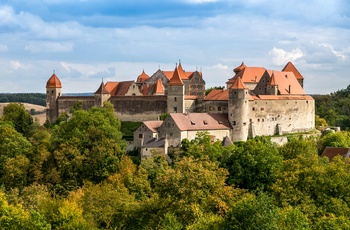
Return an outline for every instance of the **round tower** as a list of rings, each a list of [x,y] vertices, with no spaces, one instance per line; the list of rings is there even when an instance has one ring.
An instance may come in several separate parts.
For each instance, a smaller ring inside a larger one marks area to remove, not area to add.
[[[229,89],[228,111],[229,113],[228,115],[229,121],[232,127],[232,141],[246,141],[248,136],[249,124],[249,95],[248,88],[245,86],[240,77],[239,76]]]
[[[47,82],[46,87],[46,116],[47,120],[51,123],[55,122],[59,114],[58,111],[58,98],[61,96],[62,92],[62,87],[61,83],[59,79],[55,74],[55,72],[54,71],[52,75]]]

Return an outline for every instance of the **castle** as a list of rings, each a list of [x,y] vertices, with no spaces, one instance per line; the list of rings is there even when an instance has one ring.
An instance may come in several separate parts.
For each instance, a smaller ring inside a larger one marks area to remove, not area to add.
[[[63,96],[61,92],[62,84],[54,73],[47,82],[47,119],[53,123],[61,112],[67,112],[74,103],[78,102],[82,104],[83,109],[87,109],[93,106],[102,106],[105,101],[109,101],[114,107],[115,115],[122,120],[144,122],[134,134],[134,141],[136,146],[145,147],[148,151],[151,147],[163,149],[167,146],[179,146],[183,138],[193,139],[198,131],[204,130],[209,132],[213,139],[240,141],[245,141],[249,137],[311,131],[315,125],[315,107],[313,98],[305,94],[303,87],[304,79],[292,63],[288,62],[281,71],[269,70],[262,67],[249,67],[243,63],[234,70],[234,76],[226,82],[226,89],[215,89],[205,96],[205,83],[201,71],[188,72],[183,69],[180,62],[173,71],[163,71],[159,69],[151,77],[143,71],[138,77],[136,81],[112,82],[102,83],[93,96]],[[163,121],[157,121],[159,116],[165,113],[171,114]]]

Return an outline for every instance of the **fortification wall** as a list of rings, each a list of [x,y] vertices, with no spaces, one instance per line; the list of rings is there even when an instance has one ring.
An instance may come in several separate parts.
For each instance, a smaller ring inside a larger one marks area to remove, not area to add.
[[[276,134],[304,132],[314,129],[315,125],[315,120],[314,99],[306,99],[304,100],[257,100],[249,102],[249,116],[250,128],[253,129],[253,133],[258,136],[267,135],[274,135]]]
[[[69,110],[74,104],[78,102],[82,104],[82,109],[87,110],[90,108],[94,106],[94,97],[92,96],[63,96],[58,98],[58,114],[60,114],[64,112],[69,112]]]
[[[155,120],[163,113],[167,113],[167,97],[163,95],[157,96],[112,96],[109,100],[114,107],[115,114],[120,120],[127,121],[140,121]]]

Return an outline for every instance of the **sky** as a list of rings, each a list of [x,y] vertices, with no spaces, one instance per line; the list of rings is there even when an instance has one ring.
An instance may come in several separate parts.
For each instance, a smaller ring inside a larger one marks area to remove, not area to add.
[[[202,71],[207,87],[224,86],[227,80],[233,77],[233,69],[243,62],[248,66],[257,66],[272,70],[281,70],[290,60],[304,77],[304,88],[307,94],[325,94],[346,88],[350,83],[350,1],[346,0],[247,0],[243,1],[231,0],[29,0],[2,0],[0,4],[0,93],[24,93],[35,92],[44,93],[46,83],[54,71],[61,81],[63,93],[93,92],[97,90],[101,82],[136,80],[143,70],[150,76],[158,70],[173,70],[180,60],[185,71]]]

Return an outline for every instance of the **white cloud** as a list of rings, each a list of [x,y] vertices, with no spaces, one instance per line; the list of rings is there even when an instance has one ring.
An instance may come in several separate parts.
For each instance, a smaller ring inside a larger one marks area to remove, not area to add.
[[[11,67],[16,70],[21,68],[22,66],[22,64],[18,61],[10,61]]]
[[[72,43],[62,42],[47,42],[43,41],[45,42],[30,42],[29,44],[25,46],[25,50],[27,50],[33,53],[51,53],[64,52],[68,52],[72,51],[74,46],[73,45]]]
[[[298,48],[294,49],[290,52],[285,51],[285,50],[274,47],[269,53],[272,57],[272,60],[273,64],[278,66],[285,65],[286,63],[290,61],[292,62],[304,56],[304,55],[301,49]]]

